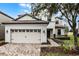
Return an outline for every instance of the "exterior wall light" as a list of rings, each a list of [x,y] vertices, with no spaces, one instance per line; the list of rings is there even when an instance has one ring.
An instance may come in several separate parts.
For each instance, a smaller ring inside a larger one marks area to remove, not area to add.
[[[8,30],[6,30],[6,33],[8,33]]]
[[[45,33],[45,30],[42,32]]]

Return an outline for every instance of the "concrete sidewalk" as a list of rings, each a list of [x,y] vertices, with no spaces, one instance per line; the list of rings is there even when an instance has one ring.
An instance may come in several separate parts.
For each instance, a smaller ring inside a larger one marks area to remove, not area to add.
[[[57,43],[51,39],[48,39],[48,41],[49,41],[51,45],[57,47],[61,45]]]

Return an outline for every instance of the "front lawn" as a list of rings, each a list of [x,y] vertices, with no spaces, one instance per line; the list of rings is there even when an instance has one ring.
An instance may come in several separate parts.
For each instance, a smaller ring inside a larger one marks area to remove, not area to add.
[[[41,54],[40,52],[41,56],[61,56],[66,54],[62,52],[65,51],[60,47],[42,47],[41,50]]]
[[[71,49],[74,45],[74,39],[73,35],[68,35],[70,38],[70,40],[63,40],[65,48],[66,47],[70,47]],[[79,42],[79,37],[77,37],[78,41]],[[79,45],[79,44],[78,42],[78,47]]]
[[[41,50],[41,54],[40,52],[41,56],[79,56],[79,51],[70,50],[66,49],[63,47],[42,47]]]
[[[41,55],[48,56],[69,56],[72,55],[70,56],[74,55],[72,56],[77,55],[79,55],[79,51],[75,51],[72,49],[74,45],[74,39],[72,38],[74,38],[72,34],[73,33],[69,33],[69,35],[68,35],[70,38],[70,40],[61,40],[64,42],[63,46],[57,47],[45,47],[41,48]],[[79,37],[77,37],[78,41],[79,43]],[[79,44],[78,45],[79,47]]]

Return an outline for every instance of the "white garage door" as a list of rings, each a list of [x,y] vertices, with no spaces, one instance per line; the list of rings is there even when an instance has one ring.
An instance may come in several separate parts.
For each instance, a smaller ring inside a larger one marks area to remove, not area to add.
[[[41,41],[41,30],[39,29],[12,29],[11,32],[11,42],[16,43],[40,43]]]

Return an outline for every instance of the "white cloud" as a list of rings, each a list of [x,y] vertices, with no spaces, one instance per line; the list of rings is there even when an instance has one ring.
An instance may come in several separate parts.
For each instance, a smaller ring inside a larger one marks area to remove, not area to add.
[[[26,7],[26,5],[27,4],[23,3],[18,4],[22,7]]]
[[[19,3],[19,6],[23,8],[19,11],[22,13],[31,13],[31,4],[27,3]]]
[[[28,6],[26,7],[31,8],[31,5],[29,4],[26,5]]]
[[[28,10],[24,10],[25,13],[30,13],[30,11]]]
[[[19,5],[24,8],[26,8],[26,7],[30,9],[31,8],[31,4],[24,3],[20,3]]]
[[[26,9],[22,9],[19,13],[19,16],[21,14],[30,13],[32,12]]]

